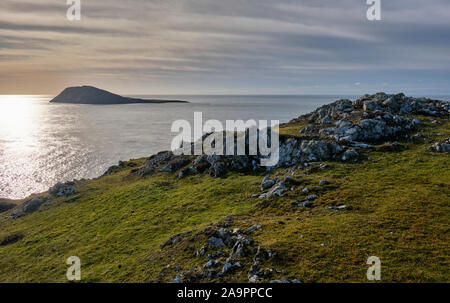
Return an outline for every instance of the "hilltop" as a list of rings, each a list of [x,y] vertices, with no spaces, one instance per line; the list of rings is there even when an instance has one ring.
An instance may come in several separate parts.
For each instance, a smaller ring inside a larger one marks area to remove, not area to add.
[[[141,103],[188,103],[187,101],[175,100],[147,99],[131,98],[127,97],[123,97],[119,95],[111,93],[107,91],[90,86],[82,86],[78,87],[70,87],[63,90],[60,94],[49,102],[58,103],[85,104],[96,104],[100,105],[111,104],[118,104]]]
[[[81,257],[83,282],[366,282],[366,261],[369,256],[380,257],[382,265],[382,282],[450,282],[449,231],[450,197],[450,102],[379,93],[364,96],[354,101],[344,99],[323,106],[280,126],[280,162],[268,172],[257,165],[260,156],[178,156],[167,150],[146,158],[132,160],[110,167],[104,175],[92,180],[79,180],[57,184],[47,192],[34,195],[0,214],[0,282],[65,282],[66,259],[71,256]]]

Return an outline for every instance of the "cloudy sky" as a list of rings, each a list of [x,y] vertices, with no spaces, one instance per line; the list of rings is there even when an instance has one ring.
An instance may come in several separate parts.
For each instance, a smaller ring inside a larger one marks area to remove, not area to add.
[[[67,86],[88,84],[124,94],[359,94],[379,91],[394,92],[402,91],[411,95],[431,95],[450,94],[450,0],[382,0],[382,21],[367,21],[367,0],[120,0],[81,0],[81,21],[68,21],[66,17],[67,0],[0,0],[0,94],[55,94]]]

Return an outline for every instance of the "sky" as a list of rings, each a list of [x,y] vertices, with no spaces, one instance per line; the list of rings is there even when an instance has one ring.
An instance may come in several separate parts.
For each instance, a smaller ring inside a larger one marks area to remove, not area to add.
[[[365,0],[111,0],[81,0],[81,21],[69,21],[66,16],[68,6],[65,0],[0,0],[0,94],[56,94],[68,86],[91,85],[123,94],[362,94],[383,91],[392,93],[403,92],[409,95],[450,95],[450,0],[381,0],[381,21],[369,21],[365,15],[369,7]]]

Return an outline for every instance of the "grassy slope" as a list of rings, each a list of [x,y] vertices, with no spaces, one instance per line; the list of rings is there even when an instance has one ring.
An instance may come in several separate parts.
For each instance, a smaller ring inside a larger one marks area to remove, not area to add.
[[[196,176],[177,181],[173,175],[161,173],[141,179],[129,174],[131,168],[125,168],[116,174],[86,182],[80,189],[83,197],[74,202],[53,201],[52,205],[26,217],[13,220],[5,214],[0,214],[0,239],[18,232],[24,233],[26,237],[15,243],[0,247],[0,282],[65,282],[66,258],[74,254],[82,259],[82,281],[99,282],[142,282],[156,279],[158,273],[165,272],[161,280],[170,281],[177,273],[166,268],[168,264],[186,269],[206,262],[192,255],[202,245],[202,241],[180,243],[169,250],[160,248],[173,234],[190,231],[198,232],[230,215],[235,215],[233,227],[246,227],[256,224],[263,224],[263,230],[255,234],[254,239],[265,247],[275,249],[281,257],[266,266],[288,270],[290,276],[309,282],[365,281],[367,256],[376,255],[382,259],[382,281],[450,281],[450,243],[449,239],[450,185],[449,155],[432,153],[425,150],[430,143],[445,138],[435,136],[440,132],[450,136],[449,122],[436,127],[428,125],[423,132],[428,138],[423,142],[415,144],[408,143],[408,149],[400,152],[367,152],[365,161],[355,164],[328,162],[330,168],[307,174],[299,169],[294,177],[319,195],[314,209],[294,208],[290,203],[304,197],[301,186],[280,199],[264,201],[248,198],[251,194],[258,193],[262,174],[248,175],[231,173],[225,178],[215,179],[208,176]],[[230,277],[225,281],[245,281],[248,264],[244,264],[244,270]],[[301,125],[287,125],[280,132],[296,136]],[[332,211],[327,207],[342,204],[352,206],[351,210]],[[331,184],[320,188],[316,186],[321,179],[331,180]],[[276,173],[283,175],[285,171],[280,169]],[[144,164],[142,160],[134,160],[140,165]]]

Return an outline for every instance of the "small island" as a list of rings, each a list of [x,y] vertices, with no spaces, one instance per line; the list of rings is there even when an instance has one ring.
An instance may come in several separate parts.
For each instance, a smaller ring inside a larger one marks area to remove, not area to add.
[[[144,99],[125,97],[91,86],[81,86],[77,87],[70,87],[63,90],[60,94],[49,102],[56,103],[83,104],[94,104],[101,105],[143,103],[190,103],[186,101],[176,100],[146,99]]]

